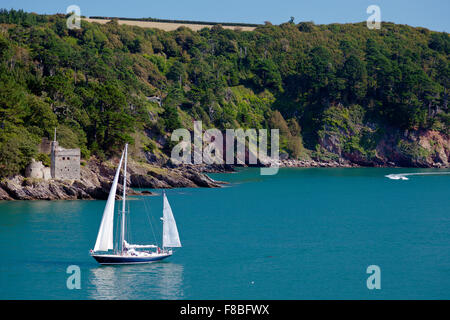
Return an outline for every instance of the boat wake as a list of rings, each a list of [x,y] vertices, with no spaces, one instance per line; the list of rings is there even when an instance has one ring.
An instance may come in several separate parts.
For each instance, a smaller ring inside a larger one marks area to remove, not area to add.
[[[450,172],[425,172],[421,173],[409,173],[395,174],[391,174],[384,176],[392,180],[409,180],[408,176],[421,175],[446,175],[450,174]]]

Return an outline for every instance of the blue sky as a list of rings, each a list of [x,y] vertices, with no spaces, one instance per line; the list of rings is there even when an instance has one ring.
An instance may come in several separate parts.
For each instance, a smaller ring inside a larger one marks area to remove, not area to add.
[[[261,23],[268,21],[277,24],[288,21],[291,16],[295,16],[295,21],[313,21],[318,24],[323,24],[336,22],[341,23],[366,21],[368,15],[365,9],[370,5],[375,4],[381,8],[382,20],[414,26],[420,26],[439,31],[450,32],[450,19],[448,15],[450,11],[450,0],[307,0],[229,0],[225,1],[209,0],[129,0],[125,1],[111,0],[107,1],[97,0],[40,0],[36,1],[12,0],[1,0],[0,7],[6,8],[23,9],[26,11],[41,13],[65,13],[67,6],[74,4],[81,8],[81,14],[87,16],[113,16],[138,18],[143,17],[211,21]]]

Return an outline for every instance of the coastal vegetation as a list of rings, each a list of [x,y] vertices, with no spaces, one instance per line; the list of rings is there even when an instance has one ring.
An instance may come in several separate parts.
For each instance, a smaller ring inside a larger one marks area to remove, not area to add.
[[[81,29],[68,30],[65,15],[41,15],[12,10],[0,10],[0,176],[8,177],[22,172],[32,157],[49,162],[36,148],[43,137],[51,139],[56,126],[60,144],[66,147],[80,147],[83,160],[93,155],[100,159],[106,159],[119,153],[124,143],[131,143],[136,160],[144,153],[159,158],[170,150],[170,133],[181,126],[192,130],[194,120],[202,120],[204,128],[279,128],[281,136],[281,151],[293,159],[348,160],[365,165],[382,164],[390,160],[400,165],[426,165],[429,157],[448,166],[440,157],[449,154],[450,117],[448,103],[450,34],[384,22],[380,30],[369,30],[364,23],[319,25],[309,22],[258,25],[252,32],[225,29],[218,25],[195,32],[185,27],[169,32],[160,30],[119,25],[115,19],[105,24],[82,22]],[[433,132],[431,147],[426,149],[418,143],[423,132]]]

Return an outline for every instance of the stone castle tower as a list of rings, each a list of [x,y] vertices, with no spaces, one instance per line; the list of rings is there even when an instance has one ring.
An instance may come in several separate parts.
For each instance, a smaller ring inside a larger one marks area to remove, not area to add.
[[[55,131],[54,139],[51,143],[51,176],[53,179],[70,180],[80,180],[80,149],[65,149],[59,146],[56,137],[56,128]]]

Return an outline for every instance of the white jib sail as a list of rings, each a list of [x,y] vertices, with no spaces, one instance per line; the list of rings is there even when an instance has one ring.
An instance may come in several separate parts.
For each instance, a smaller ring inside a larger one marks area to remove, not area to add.
[[[181,244],[175,220],[169,203],[165,193],[164,192],[163,199],[163,247],[181,247]]]
[[[104,211],[96,242],[94,248],[94,252],[99,251],[107,251],[114,248],[113,239],[114,210],[115,204],[115,199],[116,191],[124,154],[123,152],[110,191]]]

